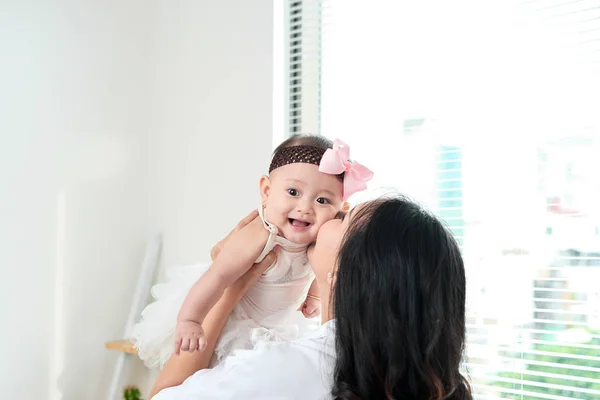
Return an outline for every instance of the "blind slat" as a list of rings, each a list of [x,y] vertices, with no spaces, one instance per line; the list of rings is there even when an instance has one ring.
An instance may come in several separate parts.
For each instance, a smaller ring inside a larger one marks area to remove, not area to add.
[[[586,316],[590,314],[590,311],[587,309],[579,311],[572,310],[556,309],[538,308],[535,308],[531,309],[533,312],[557,314],[567,315],[571,315]],[[585,326],[589,325],[587,322]]]
[[[571,400],[571,398],[567,397],[546,394],[542,393],[523,390],[511,389],[479,384],[473,383],[471,386],[475,388],[493,391],[493,392],[498,393],[507,393],[514,394],[522,396],[528,396],[535,397],[543,399],[556,400]]]
[[[563,289],[547,288],[535,287],[535,291],[544,292],[548,292],[571,293],[578,292],[578,290],[574,289]]]
[[[547,302],[551,303],[570,304],[587,304],[588,300],[579,300],[563,299],[541,298],[540,298],[535,297],[531,299],[535,302]],[[544,270],[562,270],[565,268],[572,268],[567,266],[568,267],[556,267],[558,268],[550,267],[545,267],[539,268],[537,269]]]
[[[547,388],[576,392],[580,393],[593,394],[600,394],[600,391],[591,389],[581,388],[576,386],[562,385],[554,384],[546,382],[540,382],[501,377],[496,377],[493,379],[497,382],[511,383],[525,386],[529,386]]]
[[[486,345],[487,347],[497,349],[502,352],[511,353],[517,353],[523,355],[538,355],[551,356],[570,359],[583,360],[596,361],[600,363],[600,356],[593,356],[577,354],[557,352],[543,351],[539,350],[523,349],[500,346]],[[521,358],[513,357],[505,357],[507,358],[511,358],[515,360],[522,360],[526,362],[530,360]],[[596,369],[600,371],[600,367]]]
[[[527,328],[513,327],[513,332],[526,333],[544,334],[549,335],[556,335],[558,331],[539,329]],[[469,329],[490,329],[490,326],[476,325],[468,323],[466,326]],[[596,334],[589,334],[589,337],[594,340],[600,339],[600,335]],[[496,328],[496,325],[493,325],[492,328]]]
[[[600,346],[594,345],[580,344],[576,344],[564,342],[556,341],[532,340],[523,340],[518,343],[536,344],[540,344],[553,345],[565,347],[572,347],[577,349],[581,349],[600,350]],[[481,334],[479,335],[469,333],[468,336],[470,340],[477,338],[486,338],[489,336]]]
[[[524,376],[535,376],[551,378],[562,380],[569,380],[573,381],[600,384],[600,380],[598,379],[577,376],[544,372],[519,369],[503,368],[502,372],[507,373],[520,374]],[[476,378],[483,378],[488,379],[490,375],[486,374],[482,374],[472,373],[469,377]],[[467,367],[472,367],[476,369],[480,367],[480,365],[466,363]],[[523,380],[523,383],[530,382],[527,380]]]
[[[567,369],[577,371],[582,371],[600,373],[600,368],[584,366],[577,365],[571,364],[565,364],[557,363],[535,360],[525,360],[517,359],[509,357],[503,357],[501,356],[497,359],[504,362],[508,362],[513,363],[516,361],[523,362],[530,365],[551,367]],[[484,364],[473,362],[469,360],[468,362],[472,364],[477,364],[482,365]]]

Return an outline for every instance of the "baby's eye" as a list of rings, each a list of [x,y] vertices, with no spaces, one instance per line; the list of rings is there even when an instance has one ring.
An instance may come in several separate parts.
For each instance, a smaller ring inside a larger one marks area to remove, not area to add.
[[[323,197],[319,198],[318,197],[317,202],[320,204],[331,204],[330,200],[326,198],[321,198]]]
[[[288,190],[288,194],[295,197],[299,195],[299,194],[298,190],[291,188],[289,189]]]

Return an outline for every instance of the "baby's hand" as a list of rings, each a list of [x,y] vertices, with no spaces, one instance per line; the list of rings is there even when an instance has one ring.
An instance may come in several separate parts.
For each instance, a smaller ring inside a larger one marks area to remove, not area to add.
[[[199,322],[188,320],[183,321],[178,321],[175,332],[175,354],[179,355],[181,351],[187,351],[191,352],[204,350],[207,344],[204,335],[204,330]]]
[[[302,312],[306,318],[314,318],[320,315],[321,307],[321,303],[319,299],[312,297],[307,297],[302,307]]]

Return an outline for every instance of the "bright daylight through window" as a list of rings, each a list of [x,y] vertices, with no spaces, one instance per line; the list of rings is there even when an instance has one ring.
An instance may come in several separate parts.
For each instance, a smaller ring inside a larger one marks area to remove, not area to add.
[[[319,133],[351,143],[353,157],[377,171],[372,186],[393,187],[431,208],[444,220],[460,242],[468,273],[468,344],[466,365],[476,398],[555,399],[599,399],[600,391],[600,0],[403,1],[399,0],[286,0],[287,132]]]

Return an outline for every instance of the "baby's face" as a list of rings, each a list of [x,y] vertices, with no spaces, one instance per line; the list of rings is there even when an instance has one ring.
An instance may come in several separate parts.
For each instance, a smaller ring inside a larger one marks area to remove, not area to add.
[[[280,235],[295,243],[302,244],[308,244],[314,241],[322,224],[334,218],[343,206],[343,183],[335,176],[322,173],[318,171],[318,166],[305,163],[293,163],[278,168],[272,172],[269,178],[261,181],[261,194],[266,205],[265,210],[267,221],[278,227]]]

